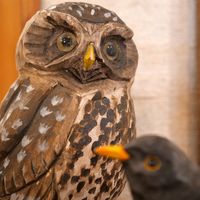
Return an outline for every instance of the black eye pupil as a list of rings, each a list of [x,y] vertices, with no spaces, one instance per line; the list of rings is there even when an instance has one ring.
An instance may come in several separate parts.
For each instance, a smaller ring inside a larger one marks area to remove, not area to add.
[[[148,165],[151,167],[153,167],[157,166],[157,161],[155,159],[151,159],[148,161]]]
[[[112,44],[108,44],[106,50],[107,54],[112,57],[116,56],[117,52],[117,51],[116,47]]]
[[[61,42],[64,47],[68,47],[72,46],[73,42],[72,38],[69,36],[64,36],[66,37],[62,37]]]

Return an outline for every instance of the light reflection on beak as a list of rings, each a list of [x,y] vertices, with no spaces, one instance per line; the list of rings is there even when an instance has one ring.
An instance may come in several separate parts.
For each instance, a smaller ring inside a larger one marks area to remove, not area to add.
[[[87,47],[83,60],[83,70],[86,71],[90,70],[91,69],[93,64],[94,64],[96,59],[95,55],[95,51],[94,44],[92,43],[90,43]]]

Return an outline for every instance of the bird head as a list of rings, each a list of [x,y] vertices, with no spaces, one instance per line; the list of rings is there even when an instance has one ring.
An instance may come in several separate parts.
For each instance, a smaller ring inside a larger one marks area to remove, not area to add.
[[[20,72],[26,70],[37,71],[58,77],[68,80],[70,77],[72,81],[82,84],[92,83],[96,81],[112,80],[117,81],[122,81],[128,83],[133,81],[138,61],[138,54],[136,46],[132,39],[133,35],[132,31],[115,13],[100,6],[86,3],[74,2],[65,2],[37,12],[27,23],[22,33],[18,43],[17,54],[17,65]]]
[[[130,143],[125,146],[120,145],[104,146],[99,147],[94,150],[97,154],[121,160],[123,164],[131,190],[134,196],[137,195],[143,196],[149,190],[156,192],[156,196],[161,194],[159,192],[161,188],[169,188],[174,186],[174,184],[186,182],[190,181],[186,174],[190,172],[192,167],[191,161],[189,161],[183,152],[175,145],[167,139],[162,137],[156,136],[145,136],[137,138]],[[146,198],[141,198],[146,200]]]

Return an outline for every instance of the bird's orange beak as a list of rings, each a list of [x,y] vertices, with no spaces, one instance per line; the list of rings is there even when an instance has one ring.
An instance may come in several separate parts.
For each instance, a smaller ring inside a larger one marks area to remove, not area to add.
[[[102,146],[98,147],[93,151],[96,153],[102,156],[105,156],[111,158],[122,160],[122,161],[129,160],[130,157],[128,153],[124,148],[122,145],[109,145],[107,146]]]
[[[95,57],[95,53],[94,44],[92,43],[90,43],[87,48],[84,56],[83,61],[84,62],[83,67],[84,71],[86,71],[90,70],[96,59]]]

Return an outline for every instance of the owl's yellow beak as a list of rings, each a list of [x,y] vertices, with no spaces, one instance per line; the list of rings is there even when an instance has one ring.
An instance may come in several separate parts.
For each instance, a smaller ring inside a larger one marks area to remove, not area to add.
[[[111,158],[118,159],[124,161],[129,159],[130,157],[129,155],[122,145],[110,145],[106,146],[102,146],[98,147],[93,151],[96,153],[102,156],[105,156]]]
[[[90,43],[87,48],[84,56],[83,63],[84,61],[83,67],[84,71],[86,71],[90,70],[96,59],[95,57],[95,53],[94,44],[92,43]]]

